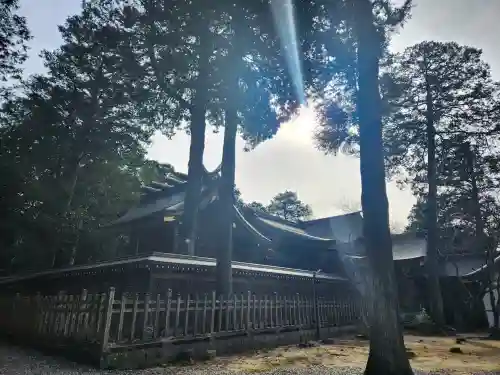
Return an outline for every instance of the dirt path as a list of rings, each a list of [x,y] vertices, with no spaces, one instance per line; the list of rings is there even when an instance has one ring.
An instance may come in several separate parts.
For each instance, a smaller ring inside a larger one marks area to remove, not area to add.
[[[476,339],[467,339],[464,343],[457,345],[455,338],[449,338],[405,336],[406,347],[415,355],[410,359],[413,369],[425,372],[445,372],[449,374],[467,374],[485,372],[491,373],[497,371],[500,375],[500,341],[495,341]],[[323,346],[301,349],[293,347],[280,348],[264,353],[253,355],[228,358],[227,368],[236,371],[258,373],[285,366],[308,367],[321,365],[330,368],[346,366],[353,368],[363,369],[366,363],[369,349],[367,341],[348,339],[334,341],[336,345]],[[450,347],[459,347],[462,353],[450,353]]]
[[[100,371],[57,358],[45,356],[37,352],[0,344],[0,375],[46,375],[50,374],[57,375],[122,375],[126,374],[143,375],[236,375],[240,374],[287,375],[361,375],[366,362],[368,350],[368,341],[345,339],[335,341],[335,345],[327,345],[309,348],[286,347],[247,355],[217,358],[209,363],[183,367],[165,367],[134,371]],[[416,374],[500,374],[500,341],[489,341],[478,339],[468,339],[462,344],[456,345],[455,339],[408,336],[405,339],[406,345],[415,355],[411,362]],[[461,355],[450,353],[449,348],[458,345],[462,351]]]

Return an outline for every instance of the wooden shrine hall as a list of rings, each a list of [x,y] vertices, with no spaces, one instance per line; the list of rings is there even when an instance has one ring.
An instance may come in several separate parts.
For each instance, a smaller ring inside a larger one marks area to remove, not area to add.
[[[91,292],[103,291],[112,286],[119,292],[147,291],[154,293],[168,289],[181,293],[208,293],[215,289],[215,271],[217,247],[212,235],[217,218],[219,171],[205,173],[199,210],[199,228],[195,255],[179,254],[178,225],[183,209],[187,176],[179,174],[166,176],[165,182],[156,182],[144,187],[140,203],[103,229],[130,234],[130,247],[125,257],[92,264],[78,265],[0,279],[0,289],[21,292],[41,293],[64,291],[74,293],[84,288]],[[363,255],[362,236],[362,216],[360,212],[315,220],[295,223],[245,207],[234,206],[233,243],[233,289],[236,294],[250,291],[261,294],[313,294],[313,289],[318,296],[347,298],[358,294],[355,277],[360,268],[353,260]],[[397,272],[402,275],[419,275],[425,252],[425,242],[411,234],[393,235],[393,251]],[[400,294],[404,300],[403,305],[413,304],[423,298],[418,296],[420,288],[412,286],[412,277],[403,277],[400,282]]]

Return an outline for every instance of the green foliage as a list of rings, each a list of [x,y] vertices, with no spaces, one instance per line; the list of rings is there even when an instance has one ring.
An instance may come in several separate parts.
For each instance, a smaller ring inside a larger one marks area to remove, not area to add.
[[[245,204],[241,197],[241,192],[236,186],[234,189],[234,199],[236,207],[241,208],[245,206]]]
[[[471,252],[474,248],[475,221],[471,199],[471,173],[461,150],[461,144],[472,142],[475,162],[474,174],[478,182],[481,209],[488,233],[497,233],[498,152],[495,146],[498,141],[498,127],[500,112],[498,84],[491,79],[489,66],[482,60],[481,50],[453,43],[423,42],[395,55],[385,55],[380,82],[383,102],[384,146],[387,173],[400,179],[401,184],[409,184],[418,200],[410,216],[410,225],[414,230],[426,231],[425,217],[427,201],[426,194],[428,186],[427,165],[426,92],[428,87],[432,100],[432,111],[436,136],[438,199],[438,225],[440,240],[439,246],[440,252]],[[355,92],[339,86],[319,107],[319,128],[316,135],[319,148],[328,153],[340,151],[349,154],[359,155],[359,132],[354,102]]]
[[[84,261],[104,255],[102,243],[116,238],[98,230],[99,226],[113,218],[138,198],[139,184],[161,179],[162,175],[172,172],[171,167],[144,160],[144,147],[154,129],[161,129],[167,136],[190,123],[193,112],[203,110],[209,123],[218,126],[224,125],[224,112],[228,107],[237,108],[238,125],[250,148],[276,132],[281,116],[291,112],[294,100],[265,0],[237,7],[223,3],[180,2],[173,8],[169,2],[159,2],[91,0],[86,2],[80,14],[70,17],[60,29],[64,44],[55,51],[45,51],[43,55],[48,74],[30,77],[24,84],[22,96],[11,98],[2,109],[2,147],[0,161],[3,176],[9,176],[9,184],[2,184],[1,217],[3,265],[11,271],[21,268],[43,267],[75,261]],[[209,100],[205,109],[193,107],[195,95],[202,92]],[[199,53],[210,44],[208,60],[200,60]],[[235,92],[228,78],[239,76]],[[200,85],[198,78],[202,69],[209,72]],[[286,104],[287,111],[277,110]],[[33,257],[35,247],[39,254]]]
[[[31,37],[29,30],[28,30],[25,18],[18,15],[19,5],[19,0],[0,0],[0,94],[5,94],[1,89],[5,89],[4,84],[12,79],[19,80],[21,72],[20,66],[27,59],[27,42]]]
[[[163,182],[166,176],[171,174],[176,176],[176,173],[173,166],[169,164],[160,163],[156,161],[152,160],[145,160],[139,171],[139,179],[143,185],[148,185],[154,181],[159,182]]]
[[[256,211],[261,212],[267,213],[268,211],[266,206],[259,202],[250,202],[250,203],[246,205],[248,207]]]
[[[497,86],[491,79],[489,66],[482,61],[480,50],[452,43],[425,42],[410,47],[401,54],[394,56],[386,78],[386,95],[391,111],[385,125],[385,144],[390,168],[405,168],[412,176],[415,182],[414,187],[418,190],[419,181],[424,180],[424,155],[427,146],[426,127],[426,116],[427,112],[426,95],[430,94],[434,126],[438,135],[437,140],[438,153],[443,159],[443,148],[449,148],[451,144],[457,141],[454,137],[458,134],[464,135],[490,131],[495,128],[498,119]]]
[[[266,207],[266,211],[269,213],[290,221],[297,222],[301,220],[306,220],[312,216],[312,210],[310,206],[306,204],[299,200],[297,194],[291,191],[286,191],[276,195],[271,201],[270,204]]]
[[[4,106],[1,114],[2,147],[0,157],[1,173],[10,176],[9,182],[2,184],[1,219],[3,267],[12,271],[29,268],[42,268],[75,261],[83,262],[105,256],[110,247],[105,244],[116,239],[98,228],[111,220],[138,199],[140,171],[145,152],[143,146],[150,136],[147,120],[139,116],[138,105],[125,94],[127,83],[115,68],[114,61],[103,49],[103,31],[95,21],[95,14],[85,12],[80,16],[71,17],[60,29],[65,43],[57,51],[43,53],[48,74],[31,77],[23,86],[23,95],[11,98]]]
[[[385,139],[388,167],[394,171],[404,171],[411,186],[418,198],[418,202],[410,218],[413,227],[426,231],[425,217],[428,185],[427,170],[428,135],[427,121],[432,120],[436,151],[438,226],[440,241],[438,247],[441,252],[471,252],[476,251],[473,241],[476,222],[475,203],[472,192],[471,181],[473,175],[479,187],[479,204],[482,209],[481,215],[491,232],[495,214],[498,210],[496,201],[497,174],[490,162],[498,159],[497,152],[490,146],[498,142],[497,126],[500,113],[498,84],[491,79],[489,66],[482,61],[480,50],[451,43],[424,42],[409,48],[401,54],[395,56],[386,81],[386,97],[391,110],[385,126]],[[464,151],[464,144],[474,144],[472,152],[475,160],[472,170]]]
[[[311,207],[299,200],[297,194],[291,191],[287,191],[277,194],[267,206],[259,202],[254,202],[246,203],[242,200],[240,191],[236,188],[235,195],[238,207],[246,207],[258,212],[266,213],[277,216],[290,221],[296,222],[303,220],[310,219],[313,213]]]
[[[172,135],[181,124],[190,124],[194,109],[193,101],[197,93],[205,92],[208,100],[205,117],[209,123],[217,127],[224,126],[224,108],[229,104],[238,110],[239,127],[250,148],[275,134],[280,120],[271,103],[279,99],[279,105],[290,107],[293,100],[291,88],[278,46],[266,1],[260,0],[250,3],[241,0],[237,7],[223,1],[214,4],[198,1],[180,1],[173,8],[169,1],[144,2],[140,0],[112,2],[105,0],[93,0],[86,3],[86,12],[99,16],[97,21],[102,27],[105,21],[105,48],[128,85],[126,89],[130,96],[141,101],[141,114],[167,135]],[[205,48],[204,43],[211,46],[206,62],[201,60],[200,51]],[[197,83],[200,69],[210,72],[204,77],[202,87]],[[230,75],[239,77],[236,92],[230,85]]]

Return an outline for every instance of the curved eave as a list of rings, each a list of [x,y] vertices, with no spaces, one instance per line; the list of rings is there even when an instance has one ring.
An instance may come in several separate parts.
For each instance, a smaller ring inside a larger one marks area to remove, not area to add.
[[[500,264],[500,255],[494,259],[494,260],[492,265],[490,266],[486,264],[479,268],[471,272],[461,276],[465,279],[471,281],[478,280],[482,278],[484,273],[492,266],[493,267],[498,267],[498,264]]]
[[[269,245],[272,243],[271,239],[270,239],[257,230],[254,226],[247,221],[237,206],[233,206],[235,213],[235,222],[237,222],[241,224],[246,230],[256,238],[259,243],[263,243],[267,245]]]
[[[167,215],[173,216],[177,216],[182,214],[184,207],[184,192],[179,192],[173,196],[162,198],[150,203],[129,210],[126,214],[114,221],[101,227],[102,228],[106,228],[114,226],[122,225],[137,221],[152,215],[162,212]],[[203,193],[204,195],[199,208],[203,208],[214,201],[217,195],[217,187],[215,186],[210,189],[206,189]]]
[[[325,243],[336,243],[333,239],[324,238],[311,235],[302,230],[301,229],[286,225],[264,218],[257,216],[257,220],[274,229],[282,232],[287,235],[291,236],[305,240],[314,241]]]

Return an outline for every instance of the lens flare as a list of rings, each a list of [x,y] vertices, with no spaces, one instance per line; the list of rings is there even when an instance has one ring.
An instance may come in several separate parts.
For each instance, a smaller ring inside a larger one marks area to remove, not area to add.
[[[299,46],[297,40],[296,22],[294,16],[294,8],[292,0],[270,0],[271,10],[285,56],[286,61],[295,91],[299,101],[302,106],[306,104],[302,71],[301,62],[299,58]]]

